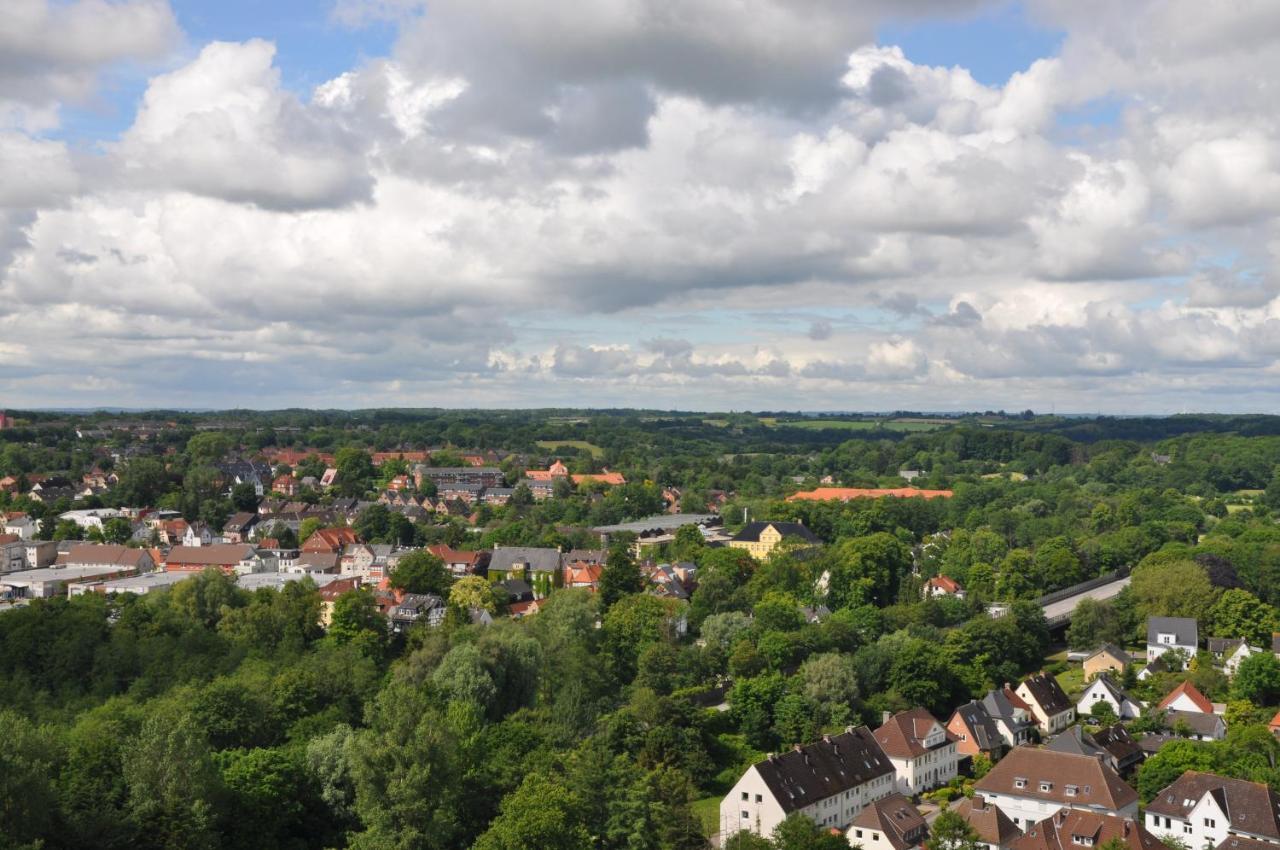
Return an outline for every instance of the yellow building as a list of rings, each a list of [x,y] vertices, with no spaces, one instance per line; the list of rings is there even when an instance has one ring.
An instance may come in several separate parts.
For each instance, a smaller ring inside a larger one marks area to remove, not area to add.
[[[1122,673],[1126,665],[1133,664],[1133,659],[1128,653],[1112,644],[1104,642],[1100,647],[1085,659],[1082,664],[1085,680],[1090,681],[1103,672]]]
[[[728,542],[729,547],[744,550],[757,559],[765,559],[783,539],[796,539],[811,544],[817,544],[822,541],[800,522],[791,522],[757,521],[749,523]]]

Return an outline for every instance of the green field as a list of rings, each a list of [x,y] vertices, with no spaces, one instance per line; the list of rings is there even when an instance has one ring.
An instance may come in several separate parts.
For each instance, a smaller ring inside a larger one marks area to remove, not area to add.
[[[933,421],[907,420],[834,420],[807,419],[776,422],[773,425],[812,430],[873,430],[879,428],[896,431],[911,432],[920,432],[929,431],[944,427],[943,424]]]
[[[562,447],[568,447],[587,451],[595,458],[600,458],[605,454],[602,448],[588,442],[579,440],[543,440],[536,443],[539,447],[553,451]]]

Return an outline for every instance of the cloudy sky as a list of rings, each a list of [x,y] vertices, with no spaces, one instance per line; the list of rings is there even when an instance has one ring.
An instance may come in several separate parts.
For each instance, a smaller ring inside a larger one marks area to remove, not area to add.
[[[1090,412],[1280,411],[1280,4],[1272,0],[591,0],[222,0],[6,0],[0,22],[0,406],[635,406],[698,409],[1024,409]]]

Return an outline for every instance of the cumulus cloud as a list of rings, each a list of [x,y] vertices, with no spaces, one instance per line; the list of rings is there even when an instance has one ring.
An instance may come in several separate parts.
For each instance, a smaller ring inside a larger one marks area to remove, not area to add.
[[[0,59],[0,99],[23,73],[40,77],[0,136],[0,328],[8,398],[44,398],[50,375],[93,374],[79,394],[171,400],[198,386],[231,397],[307,403],[457,403],[635,403],[637,386],[682,406],[752,406],[766,387],[772,403],[825,407],[845,393],[886,405],[1010,406],[1006,396],[1087,399],[1103,386],[1116,405],[1231,386],[1277,372],[1280,126],[1251,61],[1274,65],[1280,23],[1264,4],[1139,3],[1152,25],[1136,26],[1129,6],[1035,0],[1035,13],[1067,33],[1062,48],[998,85],[983,85],[962,67],[931,67],[871,38],[884,15],[956,13],[954,4],[758,0],[677,5],[648,0],[611,0],[593,5],[395,0],[339,4],[342,21],[389,15],[401,29],[396,47],[300,94],[284,86],[271,42],[211,43],[151,79],[128,129],[96,150],[75,150],[41,130],[110,63],[164,54],[177,30],[165,4],[142,1],[51,5],[23,0],[26,51]],[[1103,96],[1119,104],[1122,120],[1077,138],[1057,123],[1063,112]],[[55,15],[98,17],[103,44],[51,44]],[[66,327],[76,327],[78,346],[47,346]],[[1210,19],[1188,31],[1187,15]]]

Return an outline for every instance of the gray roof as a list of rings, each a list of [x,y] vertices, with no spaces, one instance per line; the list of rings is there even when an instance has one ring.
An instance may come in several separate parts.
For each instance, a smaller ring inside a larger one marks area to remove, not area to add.
[[[1153,617],[1148,617],[1147,630],[1147,643],[1153,645],[1158,643],[1158,637],[1160,633],[1174,634],[1176,644],[1186,646],[1194,646],[1198,644],[1198,624],[1194,618],[1167,617]]]
[[[1194,734],[1219,740],[1225,733],[1225,724],[1221,716],[1213,714],[1165,709],[1164,727],[1174,731],[1180,722],[1185,724]]]
[[[982,702],[972,700],[956,708],[955,712],[959,714],[972,735],[975,744],[980,750],[989,751],[999,748],[1005,743],[994,720]]]
[[[526,565],[527,572],[553,572],[561,569],[561,554],[558,549],[527,547],[497,547],[493,551],[490,561],[490,569],[503,571],[511,569],[513,565]]]
[[[1027,718],[1020,721],[1015,720],[1015,708],[1002,689],[993,689],[986,694],[982,701],[982,705],[991,718],[1003,720],[1013,731],[1034,725],[1034,720]]]
[[[768,758],[753,765],[783,810],[792,812],[880,777],[894,774],[894,769],[888,758],[877,744],[871,731],[865,725],[836,736],[825,736],[818,741]]]

